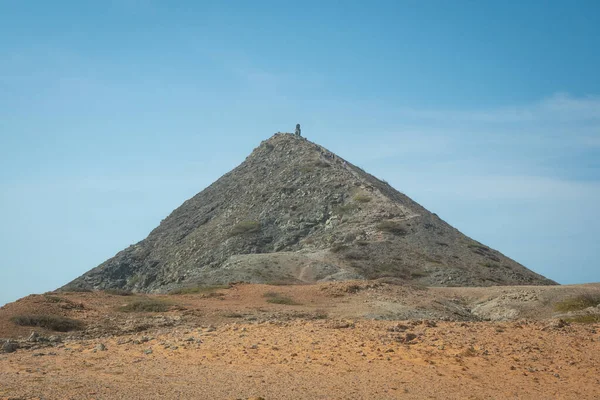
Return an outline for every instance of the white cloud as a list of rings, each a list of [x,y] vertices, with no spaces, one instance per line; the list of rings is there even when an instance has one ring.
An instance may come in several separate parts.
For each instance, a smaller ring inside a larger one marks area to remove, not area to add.
[[[465,122],[476,123],[510,123],[564,121],[577,122],[582,122],[594,120],[600,124],[600,97],[592,96],[577,98],[564,93],[556,93],[550,97],[534,103],[519,106],[503,107],[489,109],[465,110],[454,110],[450,109],[442,110],[428,109],[400,108],[396,110],[400,116],[425,120],[435,120],[447,123]]]
[[[538,106],[541,116],[553,119],[565,119],[571,121],[576,121],[595,120],[600,123],[600,97],[595,96],[591,96],[580,98],[576,98],[564,93],[558,93],[553,96],[542,101]]]

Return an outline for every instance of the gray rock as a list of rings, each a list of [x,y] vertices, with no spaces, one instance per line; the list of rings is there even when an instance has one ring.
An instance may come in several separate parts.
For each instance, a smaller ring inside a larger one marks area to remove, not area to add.
[[[148,355],[153,353],[153,350],[151,348],[147,348],[149,349],[144,350],[144,354]]]
[[[4,342],[1,348],[1,350],[5,353],[12,353],[16,351],[19,347],[19,344],[16,342],[9,340],[8,340]]]
[[[102,343],[101,343],[99,344],[95,347],[96,352],[97,351],[107,351],[107,347]]]
[[[29,342],[38,342],[40,336],[36,331],[32,331],[30,335],[27,340]]]
[[[62,343],[62,338],[60,336],[56,335],[51,335],[53,336],[48,337],[48,341],[51,343]]]

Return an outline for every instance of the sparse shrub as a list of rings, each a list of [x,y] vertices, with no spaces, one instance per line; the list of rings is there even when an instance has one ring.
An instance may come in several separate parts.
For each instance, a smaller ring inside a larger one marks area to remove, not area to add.
[[[367,203],[371,201],[373,199],[369,196],[364,194],[356,194],[358,195],[354,196],[354,201],[361,203]]]
[[[500,267],[499,265],[489,262],[488,262],[481,264],[481,265],[487,268],[493,269],[496,268]]]
[[[314,319],[326,319],[328,318],[328,314],[326,310],[322,309],[316,309],[314,315]]]
[[[565,319],[566,322],[577,323],[586,323],[584,324],[600,323],[600,315],[594,314],[590,314],[586,315],[580,315]]]
[[[65,309],[82,309],[84,308],[83,304],[79,303],[76,303],[68,299],[58,296],[56,296],[45,294],[44,297],[46,301],[50,303],[59,304],[59,307]]]
[[[465,349],[461,352],[459,354],[460,356],[465,357],[473,357],[477,356],[478,353],[477,352],[474,348],[473,346],[470,347]]]
[[[315,168],[316,167],[321,168],[327,168],[331,166],[330,164],[324,161],[320,160],[319,160],[314,163]]]
[[[223,314],[224,317],[229,318],[244,318],[244,315],[240,313],[232,312],[233,313],[229,313]]]
[[[234,226],[231,231],[229,236],[235,236],[244,234],[248,234],[258,232],[260,229],[260,223],[257,221],[250,220],[246,221],[243,221]]]
[[[338,253],[347,249],[348,249],[348,246],[341,244],[336,244],[330,248],[330,251],[333,253]]]
[[[60,290],[66,292],[81,293],[85,293],[94,291],[90,288],[84,287],[68,287],[63,290]]]
[[[288,297],[283,296],[281,297],[270,298],[266,301],[269,303],[287,305],[299,305],[301,304]]]
[[[384,264],[378,267],[370,276],[374,277],[372,279],[383,277],[394,277],[398,278],[407,279],[410,274],[408,270],[404,265],[392,264]]]
[[[341,215],[341,216],[355,212],[358,208],[358,206],[354,203],[348,203],[350,204],[336,206],[333,210],[334,214]]]
[[[361,260],[367,258],[362,252],[354,250],[350,250],[352,251],[348,251],[344,254],[344,258],[351,260]]]
[[[444,263],[440,260],[432,257],[426,254],[420,253],[419,253],[424,260],[435,264],[442,264]]]
[[[131,291],[123,289],[114,288],[110,288],[103,291],[107,294],[119,296],[132,296],[133,294]]]
[[[408,232],[404,225],[402,223],[388,220],[389,221],[383,221],[377,224],[376,228],[381,231],[391,233],[398,236],[402,236],[407,234]]]
[[[426,277],[428,274],[426,272],[422,271],[412,271],[410,274],[411,278],[419,278]]]
[[[169,310],[170,304],[164,301],[156,299],[139,299],[141,300],[136,300],[123,306],[119,307],[118,311],[127,312],[164,312]]]
[[[556,311],[562,312],[577,311],[582,310],[589,307],[594,307],[600,304],[600,293],[585,293],[574,297],[568,298],[560,302],[556,303],[554,307]]]
[[[57,303],[66,302],[70,300],[68,300],[58,296],[46,295],[44,295],[45,300],[50,303]]]
[[[12,322],[21,326],[25,326],[38,327],[60,332],[65,332],[83,329],[84,325],[81,321],[76,320],[60,316],[50,315],[19,315],[11,318]]]
[[[314,171],[315,170],[315,166],[313,165],[303,165],[301,166],[300,166],[299,170],[304,173],[309,173]]]
[[[277,286],[285,286],[292,285],[301,284],[301,282],[292,278],[288,278],[290,279],[282,279],[269,281],[265,282],[266,285]]]
[[[140,275],[134,275],[127,279],[128,286],[129,285],[133,286],[135,285],[141,281],[141,279],[142,279]]]
[[[172,290],[167,294],[174,295],[199,294],[211,295],[209,294],[219,295],[215,291],[217,290],[228,289],[231,287],[227,285],[207,285],[203,286],[199,285],[197,286],[190,286],[178,288]]]
[[[288,297],[276,292],[267,292],[263,294],[263,297],[267,298],[266,302],[274,304],[293,305],[299,305],[299,303]]]
[[[385,277],[379,278],[376,280],[378,283],[382,283],[390,285],[399,286],[403,286],[407,284],[406,280],[401,278],[395,277],[389,277]]]
[[[467,246],[471,249],[478,250],[484,252],[488,252],[491,250],[487,247],[479,244],[470,244]]]
[[[415,282],[410,282],[408,285],[409,287],[413,289],[413,290],[424,291],[428,290],[428,287],[425,285],[421,283]]]
[[[348,286],[345,291],[348,293],[357,293],[361,290],[361,286],[357,284],[353,284]]]

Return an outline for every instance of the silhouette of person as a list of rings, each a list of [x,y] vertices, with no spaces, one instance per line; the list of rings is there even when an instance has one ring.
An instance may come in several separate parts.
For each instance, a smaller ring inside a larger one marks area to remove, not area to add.
[[[300,124],[296,124],[295,133],[296,136],[301,136],[301,131]]]

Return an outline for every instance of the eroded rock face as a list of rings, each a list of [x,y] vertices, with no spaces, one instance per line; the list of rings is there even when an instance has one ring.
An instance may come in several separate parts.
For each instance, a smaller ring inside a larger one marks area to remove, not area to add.
[[[430,285],[450,286],[534,285],[555,283],[529,270],[498,252],[467,237],[395,189],[318,145],[292,134],[277,134],[264,142],[241,164],[175,210],[144,240],[126,249],[69,284],[64,289],[79,287],[94,289],[119,288],[144,292],[161,292],[185,285],[226,283],[232,281],[293,283],[364,278],[394,277]]]

